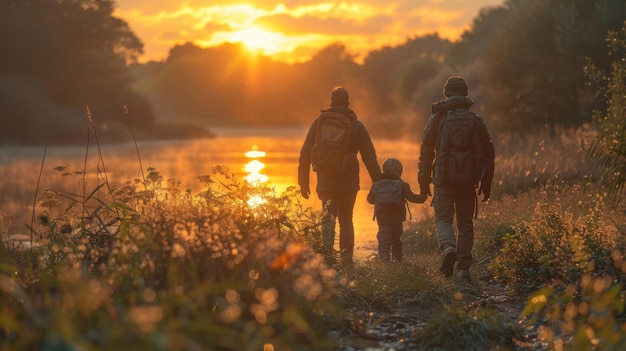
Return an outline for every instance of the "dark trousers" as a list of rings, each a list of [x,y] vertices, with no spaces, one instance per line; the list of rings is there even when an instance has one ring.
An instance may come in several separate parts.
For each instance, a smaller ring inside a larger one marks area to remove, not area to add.
[[[475,190],[472,186],[459,188],[436,186],[434,190],[433,204],[435,212],[435,218],[437,234],[440,248],[442,252],[448,247],[454,248],[457,253],[457,269],[462,270],[468,270],[472,262],[472,252],[474,236],[473,219],[476,201],[476,195]]]
[[[339,222],[339,239],[342,256],[351,259],[353,254],[354,244],[353,212],[357,193],[356,191],[348,191],[346,192],[319,192],[318,195],[323,205],[322,230],[322,240],[325,248],[331,252],[334,246],[335,236],[335,225],[337,218]]]
[[[379,230],[377,235],[378,243],[378,250],[379,258],[384,261],[392,261],[401,262],[403,258],[403,250],[401,238],[403,231],[403,224],[401,223],[387,224],[379,224]]]

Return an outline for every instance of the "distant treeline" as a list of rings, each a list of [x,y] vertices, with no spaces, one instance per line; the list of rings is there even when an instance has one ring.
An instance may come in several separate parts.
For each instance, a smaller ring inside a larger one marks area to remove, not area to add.
[[[494,130],[522,132],[544,127],[575,126],[591,121],[592,110],[604,107],[598,88],[590,85],[584,71],[588,58],[601,70],[608,70],[612,61],[622,59],[608,56],[605,39],[609,30],[619,30],[626,19],[626,2],[622,0],[507,0],[501,6],[482,9],[467,31],[455,42],[440,38],[437,33],[409,38],[402,45],[377,49],[360,59],[350,53],[349,43],[340,43],[324,48],[308,61],[291,64],[273,61],[268,57],[252,54],[239,45],[230,44],[204,49],[189,43],[172,48],[165,62],[136,63],[144,45],[124,21],[111,15],[116,2],[108,0],[5,0],[0,3],[0,44],[4,51],[0,58],[0,144],[43,143],[47,133],[51,143],[76,143],[86,141],[88,122],[84,106],[89,106],[100,137],[109,140],[128,140],[128,122],[132,124],[140,137],[173,137],[192,134],[203,135],[201,126],[307,126],[328,103],[328,94],[334,85],[344,85],[352,95],[352,106],[377,137],[407,137],[417,139],[428,117],[430,104],[442,97],[442,85],[448,75],[457,74],[465,76],[470,84],[470,97],[476,101],[475,110],[484,115]],[[127,105],[130,119],[121,111]]]

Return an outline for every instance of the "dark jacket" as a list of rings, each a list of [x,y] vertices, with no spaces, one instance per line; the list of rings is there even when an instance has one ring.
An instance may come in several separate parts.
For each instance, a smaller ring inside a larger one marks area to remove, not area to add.
[[[407,210],[405,204],[403,203],[401,208],[381,210],[375,212],[375,217],[378,224],[397,224],[406,221],[406,214]],[[415,203],[424,203],[428,196],[413,193],[410,186],[407,182],[403,182],[402,193],[402,197],[407,201]],[[386,173],[382,173],[380,179],[391,179],[400,180],[401,178],[394,174]],[[367,197],[367,201],[371,204],[375,204],[375,194],[372,192],[373,186]]]
[[[439,129],[442,119],[448,111],[462,109],[469,110],[474,101],[464,96],[453,96],[432,104],[431,109],[432,114],[428,121],[423,134],[418,167],[418,180],[421,187],[427,186],[431,182],[432,178],[433,163],[435,158],[435,154],[439,133]],[[478,141],[482,149],[483,161],[483,166],[481,182],[491,185],[494,174],[494,147],[486,126],[482,117],[474,113],[480,121],[478,132]]]
[[[376,152],[368,132],[362,122],[358,120],[356,114],[349,107],[337,106],[321,112],[332,111],[341,113],[349,117],[352,122],[352,132],[350,145],[348,150],[353,156],[348,161],[348,166],[346,172],[339,175],[328,174],[321,172],[317,172],[317,192],[357,191],[360,189],[359,182],[359,163],[356,154],[360,152],[362,160],[366,167],[373,182],[380,177],[381,170],[377,160]],[[298,172],[298,182],[300,186],[309,186],[309,177],[311,165],[311,150],[315,141],[315,135],[317,128],[318,119],[316,119],[311,126],[300,152]]]

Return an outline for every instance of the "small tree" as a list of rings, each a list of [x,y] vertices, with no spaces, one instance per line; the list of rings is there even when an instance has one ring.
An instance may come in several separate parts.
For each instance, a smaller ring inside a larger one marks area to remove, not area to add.
[[[598,69],[591,60],[587,58],[587,65],[585,71],[591,82],[597,83],[599,88],[598,93],[599,97],[603,102],[603,107],[594,111],[594,119],[598,133],[596,138],[589,147],[588,158],[601,157],[605,168],[604,176],[609,188],[609,193],[615,200],[619,202],[626,178],[626,21],[624,21],[621,31],[610,31],[606,40],[609,54],[613,59],[610,72],[606,73]]]

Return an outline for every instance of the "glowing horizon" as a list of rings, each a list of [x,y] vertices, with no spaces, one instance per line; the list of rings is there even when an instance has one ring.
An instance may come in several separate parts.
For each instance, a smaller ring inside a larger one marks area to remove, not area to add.
[[[167,0],[156,2],[145,0],[123,0],[118,3],[114,15],[123,19],[144,44],[144,54],[139,58],[139,62],[160,61],[166,59],[170,49],[175,46],[190,42],[202,47],[213,47],[228,43],[241,43],[252,52],[259,53],[279,61],[294,62],[306,60],[323,48],[334,43],[342,43],[350,53],[362,58],[368,52],[386,46],[400,45],[412,37],[435,33],[443,38],[455,40],[469,27],[482,7],[501,5],[504,0],[452,1],[430,0],[426,1],[400,0],[391,1],[375,0],[348,3],[340,2],[319,2],[314,0],[274,2],[270,0],[242,1],[229,0],[213,6],[208,0]]]

